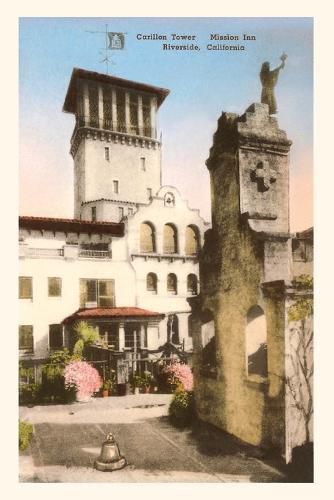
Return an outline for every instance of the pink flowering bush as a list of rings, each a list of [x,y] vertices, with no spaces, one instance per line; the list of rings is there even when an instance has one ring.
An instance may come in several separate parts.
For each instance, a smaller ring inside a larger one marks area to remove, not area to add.
[[[64,373],[65,385],[66,389],[74,388],[77,392],[77,398],[82,399],[89,397],[95,392],[99,390],[102,384],[101,378],[97,370],[88,363],[84,361],[75,361],[68,364],[65,368]]]
[[[180,362],[175,362],[170,365],[165,366],[162,370],[162,374],[165,379],[167,384],[173,391],[177,389],[182,389],[182,388],[186,391],[192,391],[193,387],[193,375],[191,369],[188,365],[179,363]]]

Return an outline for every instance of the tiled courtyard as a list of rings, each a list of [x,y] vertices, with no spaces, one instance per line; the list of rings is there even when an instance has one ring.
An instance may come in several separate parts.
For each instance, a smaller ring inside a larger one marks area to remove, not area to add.
[[[31,422],[34,427],[34,438],[29,450],[20,455],[20,482],[27,482],[278,482],[284,482],[284,476],[277,466],[270,463],[254,450],[250,452],[226,436],[206,427],[179,430],[170,425],[167,415],[170,395],[147,395],[99,398],[85,404],[26,407],[20,407],[20,418]],[[101,445],[108,432],[113,432],[120,447],[121,453],[126,457],[128,465],[122,470],[111,472],[101,472],[94,469],[94,462],[100,453]]]

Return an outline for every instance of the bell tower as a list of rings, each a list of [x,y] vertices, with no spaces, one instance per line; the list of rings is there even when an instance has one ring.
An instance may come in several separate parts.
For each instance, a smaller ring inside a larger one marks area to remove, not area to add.
[[[64,112],[73,113],[75,117],[75,125],[71,140],[70,152],[74,161],[74,217],[89,220],[118,221],[133,210],[137,203],[145,203],[161,188],[161,144],[157,137],[157,111],[169,92],[169,90],[113,76],[75,68],[72,73],[63,108]]]

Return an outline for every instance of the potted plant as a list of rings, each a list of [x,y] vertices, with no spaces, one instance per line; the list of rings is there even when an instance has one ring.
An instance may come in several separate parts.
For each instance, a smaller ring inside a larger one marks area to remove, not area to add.
[[[143,380],[141,376],[139,375],[133,375],[132,380],[132,385],[134,393],[135,394],[139,394],[141,388],[143,384]]]
[[[105,379],[102,385],[102,397],[107,397],[109,396],[111,392],[113,387],[113,383],[111,379]]]
[[[152,375],[149,371],[145,371],[143,376],[142,379],[142,388],[144,393],[148,393],[150,392],[150,388],[152,384],[153,380],[153,376]]]

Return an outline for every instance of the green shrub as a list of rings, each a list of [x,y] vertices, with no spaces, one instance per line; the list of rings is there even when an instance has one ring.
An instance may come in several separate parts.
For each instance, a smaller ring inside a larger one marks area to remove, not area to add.
[[[33,433],[33,428],[32,424],[23,421],[19,421],[19,449],[23,451],[24,450],[29,446]]]
[[[177,390],[174,395],[169,407],[169,416],[172,424],[178,427],[184,427],[190,425],[195,416],[195,409],[193,392],[181,390]]]
[[[49,362],[42,367],[42,382],[40,391],[40,395],[43,400],[47,402],[67,403],[75,400],[75,391],[66,389],[64,381],[64,370],[66,365],[76,358],[71,355],[67,349],[64,350],[56,351],[49,357]]]
[[[38,403],[38,402],[40,398],[41,384],[30,383],[32,384],[25,384],[20,387],[19,392],[19,404],[22,405],[34,404]]]
[[[73,354],[81,358],[83,357],[83,352],[86,345],[94,344],[99,338],[98,330],[84,321],[78,321],[74,326],[74,331],[76,335],[77,339],[73,349]]]

